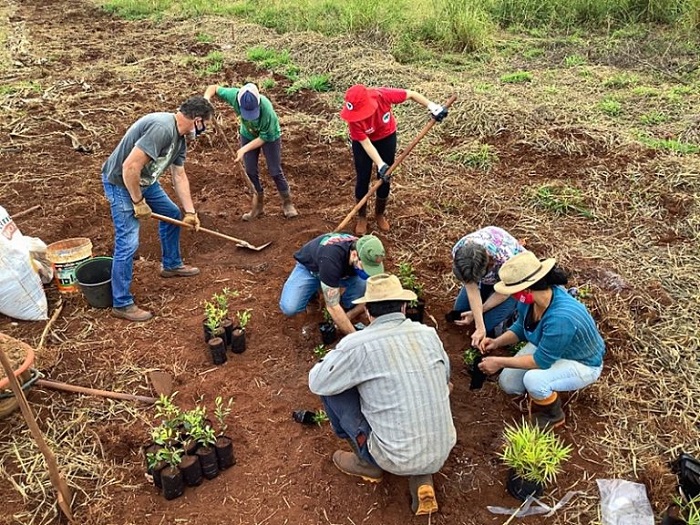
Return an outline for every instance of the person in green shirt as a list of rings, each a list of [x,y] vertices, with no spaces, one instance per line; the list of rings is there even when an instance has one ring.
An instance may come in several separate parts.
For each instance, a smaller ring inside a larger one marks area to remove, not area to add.
[[[259,176],[258,162],[261,149],[264,154],[269,172],[282,199],[283,214],[287,218],[297,217],[298,213],[291,200],[290,189],[281,166],[281,132],[279,120],[269,99],[259,93],[257,86],[250,82],[239,88],[229,88],[216,85],[208,85],[203,97],[209,100],[215,95],[229,104],[240,118],[240,147],[233,162],[243,161],[246,173],[255,188],[251,211],[243,215],[243,220],[250,221],[262,214],[264,201],[263,189]]]

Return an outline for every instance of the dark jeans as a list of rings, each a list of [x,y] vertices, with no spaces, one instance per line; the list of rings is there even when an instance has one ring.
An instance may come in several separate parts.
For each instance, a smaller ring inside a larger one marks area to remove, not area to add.
[[[369,452],[367,442],[371,433],[371,429],[360,409],[360,397],[357,388],[353,388],[333,396],[320,396],[334,432],[339,438],[352,440],[359,450],[361,459],[373,465],[378,466]]]
[[[487,337],[495,337],[494,330],[497,326],[503,322],[515,313],[517,303],[511,296],[499,305],[483,314]],[[467,311],[471,310],[465,288],[466,287],[462,286],[454,304],[454,310]],[[494,293],[494,287],[490,285],[481,284],[480,289],[482,304]]]
[[[245,154],[244,159],[245,171],[259,194],[264,191],[259,176],[259,170],[258,166],[260,151],[262,150],[264,156],[267,164],[268,171],[280,193],[289,193],[289,186],[282,169],[281,162],[281,138],[273,142],[265,142],[262,147],[256,149]],[[246,138],[241,135],[240,140],[242,147],[252,141]]]
[[[357,176],[355,190],[355,196],[358,201],[364,197],[367,193],[371,182],[373,162],[362,146],[359,141],[352,141],[352,147],[355,166]],[[385,138],[372,143],[377,150],[382,159],[390,166],[394,163],[397,146],[397,133],[393,134]],[[389,196],[390,190],[390,183],[384,183],[377,189],[376,197],[385,199]]]

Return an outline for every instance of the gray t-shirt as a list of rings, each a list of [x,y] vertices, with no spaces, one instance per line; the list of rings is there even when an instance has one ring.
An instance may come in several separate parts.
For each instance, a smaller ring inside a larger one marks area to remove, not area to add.
[[[124,186],[122,171],[122,164],[136,145],[150,157],[151,161],[145,165],[141,172],[140,181],[140,186],[146,187],[155,183],[167,168],[172,165],[183,166],[185,161],[186,153],[186,139],[178,133],[175,116],[171,113],[153,113],[144,116],[132,125],[102,167],[102,172],[107,175],[109,182],[116,185]]]

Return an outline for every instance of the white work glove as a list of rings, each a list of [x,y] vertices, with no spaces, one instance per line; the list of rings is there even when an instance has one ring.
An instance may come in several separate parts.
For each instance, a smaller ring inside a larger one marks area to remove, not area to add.
[[[448,114],[447,109],[440,105],[433,102],[429,102],[427,107],[433,119],[440,123]]]

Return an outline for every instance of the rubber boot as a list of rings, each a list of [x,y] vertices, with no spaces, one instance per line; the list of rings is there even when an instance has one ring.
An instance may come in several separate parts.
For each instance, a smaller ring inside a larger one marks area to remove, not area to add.
[[[409,476],[409,488],[411,496],[411,508],[415,515],[428,515],[437,512],[438,506],[434,489],[432,475],[425,475]]]
[[[375,219],[378,227],[380,231],[387,232],[390,230],[390,226],[388,222],[385,217],[385,211],[388,198],[376,198],[375,211]]]
[[[264,195],[262,192],[258,192],[253,195],[252,200],[251,210],[243,215],[242,218],[245,221],[250,221],[255,219],[259,216],[263,214]]]
[[[293,218],[298,216],[298,213],[292,202],[290,192],[279,192],[282,199],[283,215],[284,213],[285,218]]]
[[[367,204],[365,203],[358,211],[356,217],[356,221],[354,229],[354,232],[356,236],[360,237],[366,234],[367,230],[367,220],[366,216],[367,212]]]
[[[359,477],[366,481],[373,483],[379,483],[382,479],[383,473],[382,469],[367,462],[361,459],[359,450],[356,443],[351,439],[346,439],[353,450],[353,453],[339,450],[334,453],[332,458],[335,465],[340,471],[346,474]]]
[[[562,408],[560,399],[557,392],[553,392],[548,398],[540,400],[532,398],[532,422],[542,429],[548,428],[552,429],[561,426],[565,423],[565,415]]]

